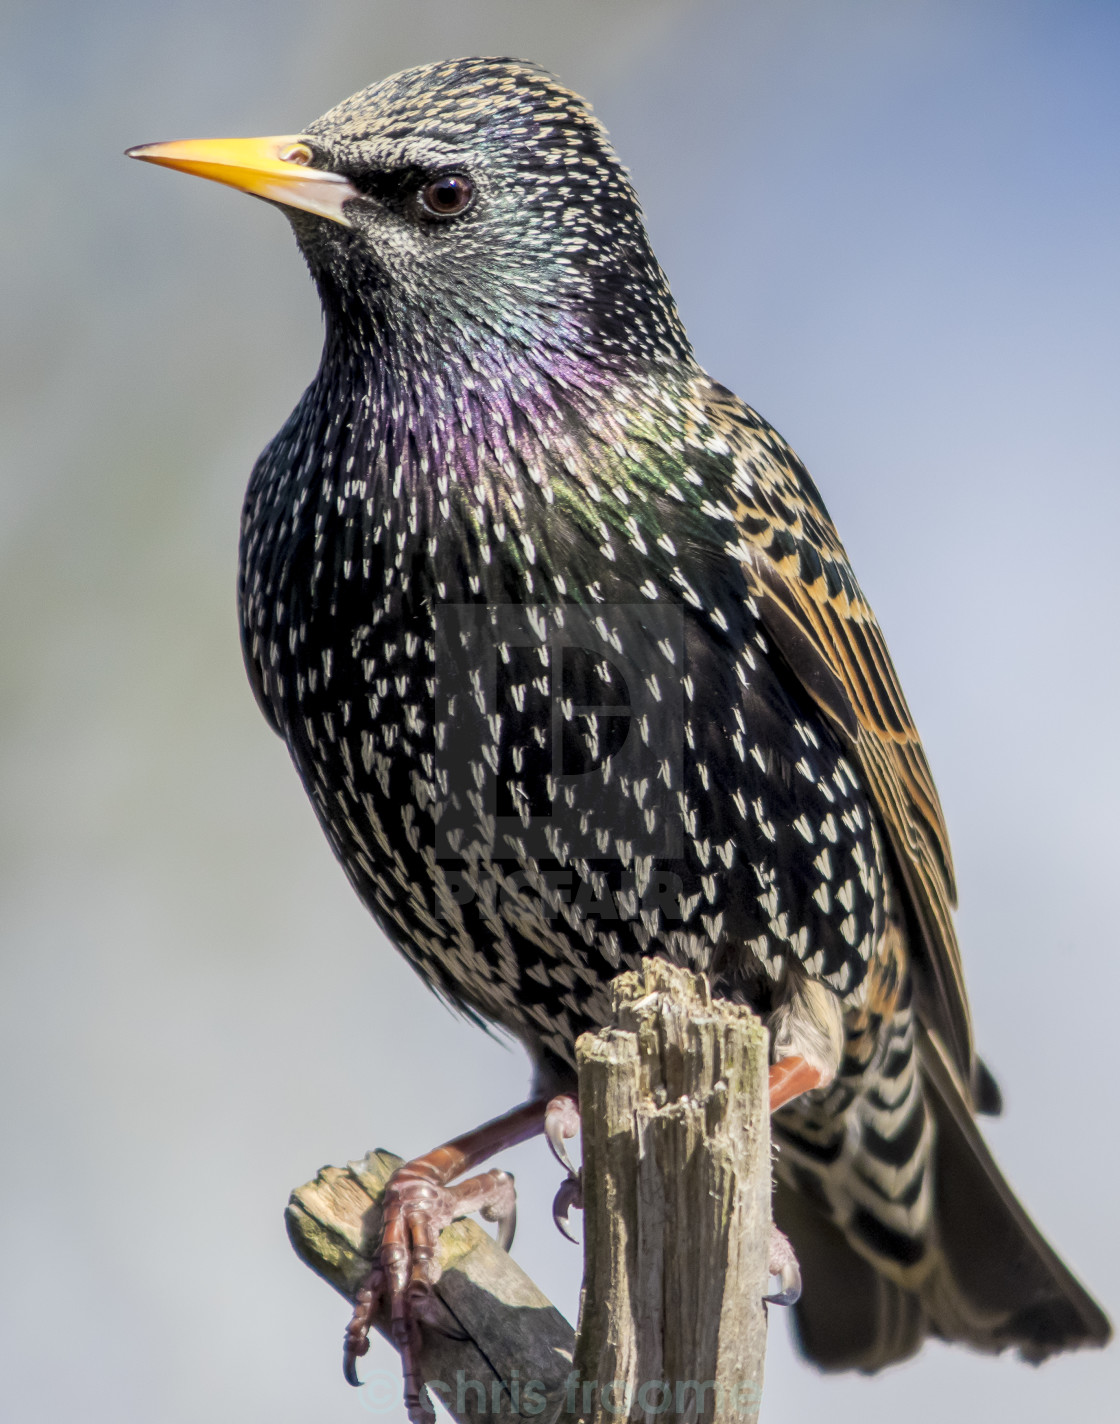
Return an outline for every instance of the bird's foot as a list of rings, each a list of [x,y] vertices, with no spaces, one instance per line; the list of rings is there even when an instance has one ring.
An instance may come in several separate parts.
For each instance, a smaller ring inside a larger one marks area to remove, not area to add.
[[[792,1306],[799,1299],[801,1292],[801,1273],[795,1253],[787,1237],[776,1226],[771,1225],[769,1256],[769,1275],[778,1279],[779,1288],[776,1292],[763,1296],[764,1301],[781,1306]]]
[[[553,1216],[555,1224],[563,1236],[574,1244],[579,1244],[578,1238],[572,1234],[569,1222],[569,1214],[572,1209],[583,1210],[583,1204],[581,1172],[575,1171],[565,1178],[558,1189],[553,1201]]]
[[[376,1262],[357,1293],[344,1344],[344,1372],[348,1382],[358,1386],[357,1360],[368,1351],[368,1332],[377,1319],[388,1312],[390,1337],[401,1353],[406,1407],[412,1424],[431,1424],[430,1409],[424,1409],[420,1368],[421,1323],[449,1334],[457,1333],[454,1321],[433,1290],[441,1272],[435,1252],[440,1232],[454,1220],[475,1212],[498,1224],[497,1243],[508,1250],[515,1228],[515,1194],[512,1176],[501,1170],[489,1170],[450,1186],[451,1182],[499,1151],[531,1138],[543,1130],[548,1103],[542,1096],[398,1168],[389,1178],[382,1200],[382,1232]]]
[[[543,1129],[555,1157],[571,1176],[577,1174],[564,1144],[565,1140],[573,1138],[580,1131],[580,1112],[577,1098],[572,1094],[565,1093],[553,1097],[547,1104],[544,1112]]]
[[[440,1184],[438,1170],[422,1157],[399,1168],[389,1179],[383,1199],[383,1227],[377,1262],[355,1297],[354,1311],[344,1339],[344,1373],[350,1384],[360,1384],[355,1362],[368,1351],[368,1332],[376,1316],[388,1307],[391,1338],[401,1354],[406,1408],[411,1421],[430,1420],[422,1407],[419,1356],[421,1322],[447,1332],[446,1311],[432,1291],[441,1274],[436,1252],[440,1232],[453,1221],[474,1212],[498,1224],[497,1241],[507,1251],[512,1242],[516,1221],[516,1200],[513,1178],[502,1170],[490,1170],[450,1187]]]
[[[573,1094],[562,1094],[550,1100],[545,1110],[544,1131],[554,1155],[567,1173],[556,1194],[553,1204],[553,1215],[556,1226],[567,1239],[578,1245],[569,1225],[569,1214],[572,1208],[581,1210],[583,1206],[581,1172],[573,1164],[564,1144],[566,1139],[574,1137],[581,1127],[578,1101]]]

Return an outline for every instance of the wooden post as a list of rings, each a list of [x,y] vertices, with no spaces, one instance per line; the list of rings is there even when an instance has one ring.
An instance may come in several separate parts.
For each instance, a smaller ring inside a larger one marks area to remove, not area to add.
[[[578,1041],[585,1205],[585,1274],[575,1366],[579,1380],[596,1382],[579,1409],[595,1424],[605,1424],[621,1412],[636,1420],[755,1421],[760,1403],[765,1349],[771,1190],[766,1032],[746,1008],[712,999],[707,980],[656,959],[646,959],[639,972],[621,975],[613,985],[614,1025]]]
[[[613,983],[613,1023],[577,1043],[582,1121],[585,1267],[578,1340],[566,1321],[476,1222],[457,1221],[441,1235],[439,1297],[461,1339],[426,1331],[421,1371],[454,1417],[466,1424],[499,1418],[529,1418],[544,1424],[616,1424],[619,1419],[754,1424],[760,1404],[766,1333],[765,1309],[770,1223],[770,1165],[766,1030],[747,1008],[712,999],[706,979],[650,958]],[[287,1216],[290,1239],[302,1258],[350,1300],[369,1269],[380,1230],[380,1192],[399,1159],[377,1151],[345,1169],[329,1168],[292,1194]]]

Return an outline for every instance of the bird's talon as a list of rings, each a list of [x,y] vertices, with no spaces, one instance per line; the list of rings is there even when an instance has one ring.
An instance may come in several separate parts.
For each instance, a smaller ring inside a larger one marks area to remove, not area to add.
[[[776,1292],[764,1295],[763,1300],[768,1303],[787,1307],[795,1304],[800,1297],[802,1286],[800,1267],[789,1240],[776,1226],[771,1226],[771,1233],[769,1263],[769,1275],[777,1278],[780,1288]]]
[[[502,1250],[508,1253],[512,1246],[515,1235],[517,1219],[515,1206],[510,1212],[497,1218],[496,1242]]]
[[[485,1221],[497,1223],[496,1242],[507,1254],[512,1245],[516,1229],[516,1195],[513,1175],[500,1170],[488,1174],[491,1184],[488,1190],[488,1198],[478,1211]]]
[[[367,1353],[369,1348],[368,1336],[363,1335],[353,1336],[353,1321],[351,1327],[347,1331],[344,1347],[343,1368],[344,1377],[347,1383],[354,1387],[361,1387],[362,1382],[357,1371],[357,1361]]]
[[[357,1372],[357,1360],[365,1355],[369,1350],[368,1332],[371,1327],[381,1296],[383,1276],[380,1266],[375,1266],[355,1295],[352,1316],[345,1333],[344,1340],[343,1373],[348,1384],[359,1388],[362,1383]]]
[[[572,1173],[561,1184],[555,1196],[553,1204],[553,1218],[557,1228],[563,1236],[574,1244],[579,1244],[578,1238],[572,1234],[569,1224],[569,1212],[573,1207],[582,1210],[583,1203],[581,1178],[578,1173]]]
[[[425,1158],[398,1168],[387,1183],[383,1199],[382,1239],[376,1264],[356,1294],[353,1313],[345,1335],[343,1369],[348,1384],[360,1386],[356,1361],[369,1350],[368,1333],[385,1304],[388,1308],[388,1333],[401,1356],[405,1385],[405,1403],[409,1418],[431,1424],[432,1410],[425,1403],[417,1364],[421,1347],[421,1323],[452,1339],[468,1338],[433,1290],[441,1275],[437,1249],[440,1231],[452,1221],[476,1211],[497,1225],[497,1242],[508,1251],[516,1225],[516,1196],[512,1175],[496,1169],[450,1186],[441,1185]]]
[[[780,1306],[788,1307],[796,1304],[801,1294],[801,1285],[800,1272],[795,1268],[789,1272],[783,1272],[779,1278],[782,1288],[775,1292],[763,1296],[764,1302]]]
[[[551,1100],[546,1107],[544,1119],[544,1131],[554,1156],[570,1175],[575,1175],[576,1170],[563,1142],[575,1136],[580,1127],[578,1101],[570,1094],[561,1094]]]

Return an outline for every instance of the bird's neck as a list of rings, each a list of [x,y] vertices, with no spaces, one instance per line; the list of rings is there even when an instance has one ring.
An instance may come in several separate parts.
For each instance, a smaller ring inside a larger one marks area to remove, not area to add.
[[[691,359],[628,367],[549,342],[461,345],[328,327],[321,368],[296,412],[258,464],[247,499],[242,558],[250,577],[255,567],[273,589],[300,583],[310,604],[334,617],[361,605],[365,594],[406,604],[471,601],[635,600],[638,588],[663,565],[666,581],[679,555],[673,537],[699,519],[700,496],[689,481],[684,454],[697,417],[696,386],[704,378]],[[292,538],[279,538],[261,523],[268,511],[287,510]],[[284,571],[268,552],[288,547]]]

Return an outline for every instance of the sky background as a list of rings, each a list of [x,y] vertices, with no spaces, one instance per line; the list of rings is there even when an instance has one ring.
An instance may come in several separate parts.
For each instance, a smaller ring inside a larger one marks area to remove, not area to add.
[[[315,294],[281,215],[234,192],[124,161],[125,146],[172,137],[293,132],[353,90],[406,65],[469,52],[536,58],[591,98],[629,166],[700,361],[780,428],[814,472],[883,625],[937,776],[956,852],[964,949],[979,1044],[1004,1086],[1007,1116],[986,1129],[999,1159],[1045,1232],[1115,1318],[1120,1306],[1117,1176],[1118,608],[1120,241],[1120,5],[1033,0],[546,0],[189,0],[4,0],[0,7],[0,610],[0,1412],[11,1420],[127,1424],[356,1424],[370,1413],[339,1376],[345,1305],[292,1257],[281,1219],[289,1188],[378,1144],[412,1155],[512,1105],[527,1087],[522,1056],[450,1017],[382,940],[332,860],[282,746],[261,721],[242,673],[234,601],[238,509],[250,466],[315,371],[321,330]],[[799,1362],[774,1312],[763,1421],[1112,1421],[1120,1377],[1117,1349],[1031,1367],[939,1346],[878,1379],[824,1378]],[[574,1321],[581,1261],[548,1217],[558,1172],[539,1142],[509,1155],[522,1194],[517,1259]],[[395,1370],[394,1356],[376,1342],[366,1369]]]

